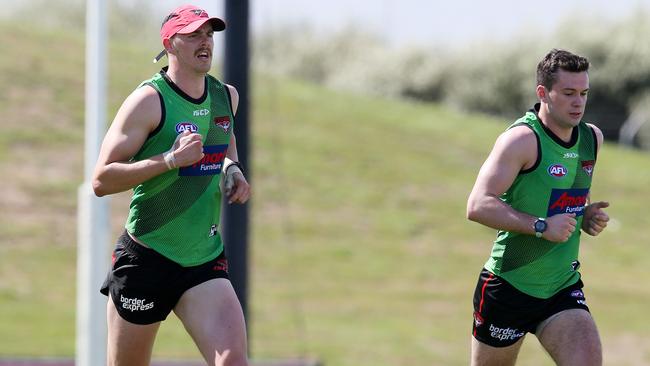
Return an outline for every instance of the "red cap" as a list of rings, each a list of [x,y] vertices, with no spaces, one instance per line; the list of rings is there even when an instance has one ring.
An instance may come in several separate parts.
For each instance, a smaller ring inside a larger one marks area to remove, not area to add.
[[[183,5],[171,12],[164,20],[160,33],[162,40],[170,38],[176,34],[188,34],[195,31],[209,21],[211,23],[212,27],[215,32],[222,31],[226,28],[226,24],[222,19],[215,17],[210,17],[205,10],[192,5]]]
[[[215,17],[210,17],[205,10],[192,5],[183,5],[174,10],[166,17],[160,30],[161,40],[168,39],[177,34],[188,34],[195,31],[209,21],[212,26],[214,32],[222,31],[226,28],[226,24],[222,19]],[[162,57],[166,55],[166,51],[162,50],[153,60],[154,63],[158,62]]]

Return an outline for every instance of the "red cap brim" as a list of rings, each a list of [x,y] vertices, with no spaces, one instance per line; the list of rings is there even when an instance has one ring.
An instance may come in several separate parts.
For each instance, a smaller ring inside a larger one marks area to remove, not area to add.
[[[222,31],[226,28],[225,22],[219,18],[213,17],[209,18],[205,18],[197,20],[178,30],[175,34],[188,34],[194,32],[202,26],[207,22],[211,22],[212,27],[215,32]]]

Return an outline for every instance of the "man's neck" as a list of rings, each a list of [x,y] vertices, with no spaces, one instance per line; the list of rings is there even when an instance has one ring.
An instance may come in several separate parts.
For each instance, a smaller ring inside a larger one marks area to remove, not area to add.
[[[171,81],[172,81],[184,92],[189,96],[196,99],[200,98],[204,94],[205,82],[205,74],[203,73],[199,74],[192,71],[182,70],[178,67],[173,67],[170,65],[167,71],[167,75]]]
[[[573,126],[564,126],[557,122],[551,115],[548,111],[548,105],[541,103],[540,108],[538,112],[538,116],[542,124],[552,132],[559,138],[563,141],[567,142],[571,140],[571,138],[573,131]]]

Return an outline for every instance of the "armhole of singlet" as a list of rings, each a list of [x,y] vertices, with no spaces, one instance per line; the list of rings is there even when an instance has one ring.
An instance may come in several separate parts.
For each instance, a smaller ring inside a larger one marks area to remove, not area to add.
[[[235,113],[236,113],[233,108],[232,99],[230,89],[228,85],[224,83],[223,85],[225,89],[228,101],[229,101],[229,105],[232,116],[235,117]]]
[[[594,161],[598,160],[597,159],[598,151],[599,150],[598,141],[595,131],[591,126],[588,126],[591,132],[592,137],[594,142]]]
[[[537,157],[535,162],[531,167],[527,169],[521,170],[519,174],[527,174],[536,170],[541,162],[542,154],[540,138],[538,134],[533,128],[533,127],[525,123],[520,123],[515,126],[524,125],[531,129],[534,134],[536,139],[537,151]]]
[[[147,139],[150,139],[162,130],[166,116],[166,111],[165,106],[162,95],[158,89],[153,85],[154,84],[149,82],[144,85],[147,85],[153,88],[156,92],[159,98],[161,109],[161,118],[157,127],[152,131],[151,131],[147,137]]]

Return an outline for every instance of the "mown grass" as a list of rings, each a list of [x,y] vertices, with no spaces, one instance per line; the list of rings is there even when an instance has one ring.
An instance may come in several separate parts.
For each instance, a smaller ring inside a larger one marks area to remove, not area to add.
[[[253,185],[249,323],[252,357],[262,359],[305,357],[322,359],[326,365],[467,365],[471,317],[471,298],[478,273],[488,254],[493,231],[465,220],[465,202],[481,163],[507,122],[483,116],[462,114],[440,106],[357,96],[287,79],[256,75],[252,84],[252,156],[251,181]],[[0,99],[0,114],[5,118],[0,136],[0,187],[5,193],[0,206],[0,356],[73,356],[74,348],[76,237],[76,190],[82,179],[83,95],[83,40],[78,37],[0,25],[0,40],[7,56],[0,60],[0,85],[8,97]],[[601,329],[607,365],[650,364],[650,338],[645,331],[645,311],[650,295],[645,232],[650,218],[642,213],[650,192],[649,156],[607,144],[602,150],[596,169],[592,198],[610,200],[611,227],[597,239],[585,237],[582,252],[583,273],[589,303]],[[157,70],[149,62],[151,52],[126,43],[111,45],[109,117],[134,86]],[[154,355],[158,358],[198,358],[198,352],[173,315],[161,328]],[[552,365],[531,337],[520,357],[522,365]],[[128,193],[113,199],[112,231],[115,238],[126,213]],[[44,49],[56,50],[57,59],[48,61],[41,55]]]

